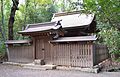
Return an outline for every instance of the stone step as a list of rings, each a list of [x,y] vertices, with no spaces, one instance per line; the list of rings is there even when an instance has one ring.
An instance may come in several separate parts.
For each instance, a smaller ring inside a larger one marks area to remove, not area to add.
[[[33,63],[37,65],[45,65],[45,61],[42,59],[35,59]]]
[[[47,65],[49,64],[45,65],[41,65],[29,64],[25,64],[27,65],[23,65],[23,68],[35,69],[44,70],[51,70],[56,69],[56,65]]]
[[[51,70],[56,69],[57,65],[51,65],[47,64],[42,66],[48,70]]]
[[[46,70],[46,68],[42,67],[39,65],[28,65],[30,66],[26,65],[23,65],[23,68],[34,69],[42,70]]]

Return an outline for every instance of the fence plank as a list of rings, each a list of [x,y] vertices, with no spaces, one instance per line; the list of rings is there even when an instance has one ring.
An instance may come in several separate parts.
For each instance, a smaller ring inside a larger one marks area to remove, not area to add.
[[[10,56],[10,60],[8,61],[17,62],[32,62],[33,60],[33,46],[10,46],[9,48]]]
[[[96,51],[95,55],[96,59],[95,58],[95,63],[93,64],[97,64],[104,60],[108,58],[109,54],[108,50],[106,45],[101,45],[95,44],[95,53]]]

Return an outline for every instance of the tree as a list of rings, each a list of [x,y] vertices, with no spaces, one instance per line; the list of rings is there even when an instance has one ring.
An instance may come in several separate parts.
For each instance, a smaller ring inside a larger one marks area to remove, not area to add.
[[[93,13],[95,13],[97,17],[97,21],[99,21],[103,23],[109,23],[109,25],[115,27],[120,30],[120,16],[119,18],[120,14],[120,4],[119,0],[84,0],[84,7],[85,11]]]
[[[97,34],[101,37],[99,37],[100,39],[100,41],[98,42],[106,44],[108,47],[111,54],[116,54],[120,56],[120,4],[119,0],[84,0],[84,5],[83,3],[84,11],[84,12],[89,13],[94,13],[96,15],[96,19],[98,24],[97,23],[97,28],[101,31]]]
[[[21,4],[19,5],[19,9],[20,10],[16,11],[15,21],[16,20],[14,23],[14,29],[13,27],[14,31],[14,36],[15,34],[14,39],[18,40],[16,39],[23,39],[23,36],[22,38],[19,34],[18,36],[18,31],[23,30],[26,26],[26,24],[31,24],[35,23],[48,22],[51,20],[53,13],[57,12],[56,11],[56,9],[54,5],[53,4],[52,0],[26,0],[25,3],[26,4]]]
[[[12,8],[11,6],[11,11],[9,20],[8,25],[8,38],[9,40],[13,40],[13,36],[14,38],[13,33],[13,26],[15,19],[15,14],[17,9],[18,11],[18,8],[19,0],[12,0],[13,4]]]
[[[5,44],[5,41],[6,41],[6,36],[5,36],[5,24],[4,24],[4,6],[3,7],[4,3],[3,3],[3,0],[1,0],[1,19],[2,19],[2,24],[0,25],[0,31],[2,36],[1,38],[2,38],[2,42],[1,42],[1,40],[0,40],[0,43],[2,43],[2,45],[0,46],[0,50],[2,50],[0,52],[2,51],[2,53],[3,53],[3,51],[5,51],[6,48],[7,53],[6,53],[7,55],[4,56],[7,58],[8,57],[9,58],[9,51],[8,51],[8,47],[7,44]],[[0,57],[1,57],[1,53],[0,53]],[[3,55],[3,54],[2,54]]]

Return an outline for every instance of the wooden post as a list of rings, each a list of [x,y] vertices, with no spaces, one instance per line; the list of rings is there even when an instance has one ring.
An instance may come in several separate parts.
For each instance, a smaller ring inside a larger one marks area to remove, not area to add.
[[[32,37],[33,41],[33,47],[32,45],[33,51],[33,60],[36,59],[36,44],[35,37]]]
[[[91,67],[94,66],[95,60],[95,44],[93,42],[91,45]]]

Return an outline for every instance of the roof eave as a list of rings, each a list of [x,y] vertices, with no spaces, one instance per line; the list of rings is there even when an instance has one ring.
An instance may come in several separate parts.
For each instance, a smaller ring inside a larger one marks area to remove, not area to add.
[[[28,44],[32,42],[32,40],[8,40],[4,43],[7,44],[9,45],[10,44]]]
[[[53,42],[54,43],[54,42],[86,42],[86,41],[96,41],[97,39],[96,35],[93,36],[92,38],[89,39],[88,37],[87,38],[84,38],[85,39],[81,38],[81,41],[80,38],[75,40],[71,40],[69,39],[69,40],[61,40],[61,39],[52,40],[50,42]],[[67,37],[67,38],[71,38],[71,37]],[[84,35],[83,37],[85,37]],[[64,38],[63,36],[62,38]],[[75,39],[74,37],[73,39]],[[82,37],[82,36],[81,37]],[[66,38],[66,37],[65,37]]]
[[[53,31],[53,29],[50,29],[50,30],[38,31],[28,32],[20,31],[17,33],[22,34],[27,34],[36,33],[40,33]]]
[[[79,41],[75,40],[77,41],[49,41],[53,43],[57,43],[68,42],[82,42],[93,41],[97,41],[95,40],[85,40],[81,41],[77,40]]]

